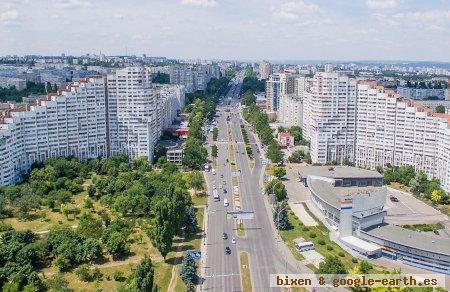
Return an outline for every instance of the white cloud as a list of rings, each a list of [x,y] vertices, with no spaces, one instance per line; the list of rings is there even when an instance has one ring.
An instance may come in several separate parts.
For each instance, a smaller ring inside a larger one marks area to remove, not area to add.
[[[93,6],[91,2],[87,0],[57,0],[55,4],[55,7],[62,9],[66,9],[85,8],[91,7]]]
[[[398,13],[390,15],[380,14],[374,14],[375,17],[380,21],[388,25],[397,27],[401,27],[422,28],[429,29],[447,27],[450,29],[450,10],[430,10],[426,11],[422,11]]]
[[[180,2],[184,5],[188,5],[202,7],[213,7],[218,5],[218,2],[214,0],[183,0]]]
[[[334,21],[325,15],[325,14],[319,6],[315,4],[302,1],[290,1],[283,4],[273,11],[272,15],[273,19],[284,22],[288,22],[299,27],[304,27],[316,25],[321,25],[330,24]]]
[[[367,6],[372,9],[390,9],[395,8],[398,6],[398,2],[395,0],[367,0],[366,3]]]
[[[19,14],[17,10],[5,10],[7,11],[0,12],[0,22],[11,22],[17,20]]]

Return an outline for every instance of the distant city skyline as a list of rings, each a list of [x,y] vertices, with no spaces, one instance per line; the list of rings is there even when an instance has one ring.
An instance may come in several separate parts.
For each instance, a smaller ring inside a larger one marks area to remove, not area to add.
[[[263,0],[155,0],[146,2],[131,0],[126,2],[99,0],[6,0],[0,2],[0,37],[3,41],[0,47],[0,55],[28,54],[59,55],[63,53],[70,55],[78,55],[101,52],[107,55],[142,54],[188,59],[275,60],[326,60],[347,61],[367,60],[450,61],[450,36],[450,0],[417,1],[407,0],[325,0],[311,1],[291,0],[285,1]]]

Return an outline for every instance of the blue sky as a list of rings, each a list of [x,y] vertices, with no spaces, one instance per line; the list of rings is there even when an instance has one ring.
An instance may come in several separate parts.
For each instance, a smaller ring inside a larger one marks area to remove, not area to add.
[[[0,55],[11,54],[81,54],[102,52],[109,55],[130,53],[181,58],[197,58],[299,60],[419,60],[450,61],[450,0],[273,0],[37,0],[0,0]]]

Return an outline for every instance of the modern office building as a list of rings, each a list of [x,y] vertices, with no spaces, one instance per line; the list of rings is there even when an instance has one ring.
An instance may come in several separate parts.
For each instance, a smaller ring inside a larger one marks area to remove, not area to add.
[[[331,226],[335,226],[339,231],[340,237],[352,236],[356,230],[364,229],[379,224],[383,223],[384,217],[386,213],[385,206],[387,191],[383,183],[382,175],[375,171],[365,170],[347,166],[308,166],[299,168],[299,179],[310,191],[310,196],[311,200],[322,213]]]
[[[309,126],[308,133],[311,144],[311,157],[313,163],[325,163],[331,161],[342,163],[346,161],[353,161],[354,155],[356,120],[356,79],[350,77],[338,72],[329,73],[319,72],[314,75],[310,94],[308,97],[307,111],[309,112],[308,119]]]
[[[306,166],[299,169],[299,177],[301,182],[309,188],[312,212],[320,215],[318,218],[327,222],[339,235],[335,242],[346,246],[369,258],[374,258],[382,256],[410,265],[440,273],[450,274],[450,239],[438,237],[420,232],[408,230],[398,226],[384,224],[384,218],[386,214],[386,188],[383,184],[382,176],[378,172],[346,166]]]
[[[358,236],[362,239],[378,245],[382,247],[382,254],[391,259],[398,260],[405,264],[432,271],[445,274],[450,275],[450,239],[439,237],[405,229],[398,226],[382,224],[358,231]]]

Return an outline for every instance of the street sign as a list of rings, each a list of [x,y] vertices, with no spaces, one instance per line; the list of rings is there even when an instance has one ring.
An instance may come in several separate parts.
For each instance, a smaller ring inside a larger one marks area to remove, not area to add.
[[[240,210],[238,211],[228,211],[227,214],[232,215],[234,219],[241,220],[249,220],[254,219],[254,212],[252,211],[246,211]]]

